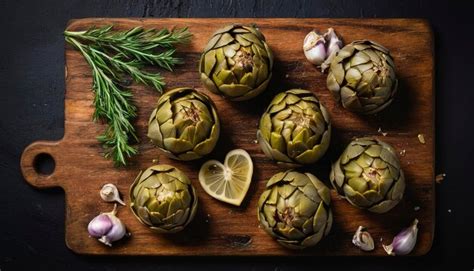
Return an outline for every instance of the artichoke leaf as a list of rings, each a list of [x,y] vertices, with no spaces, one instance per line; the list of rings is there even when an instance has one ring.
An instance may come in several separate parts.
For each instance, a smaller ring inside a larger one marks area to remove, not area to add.
[[[234,41],[234,37],[233,37],[228,33],[223,33],[220,38],[218,42],[212,47],[215,48],[220,48],[225,46],[229,44]]]
[[[232,97],[236,97],[245,95],[245,93],[249,92],[251,89],[251,87],[245,85],[239,84],[224,84],[219,86],[219,90],[226,95]]]

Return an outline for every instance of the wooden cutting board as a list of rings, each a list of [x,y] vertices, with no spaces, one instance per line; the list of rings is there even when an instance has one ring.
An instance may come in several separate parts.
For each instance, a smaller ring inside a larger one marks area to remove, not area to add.
[[[179,54],[186,61],[174,73],[164,72],[168,89],[185,86],[194,87],[208,94],[216,103],[222,126],[220,139],[213,153],[204,159],[192,162],[173,161],[163,156],[146,138],[147,121],[159,96],[154,90],[138,85],[131,86],[139,112],[136,127],[140,138],[139,153],[126,168],[115,168],[112,162],[103,158],[103,150],[95,138],[104,130],[105,125],[92,122],[91,117],[93,112],[91,71],[79,52],[66,45],[65,82],[65,135],[60,141],[36,141],[25,149],[21,159],[22,172],[27,182],[38,188],[61,187],[66,193],[66,245],[79,254],[148,255],[345,255],[357,256],[386,255],[381,244],[389,244],[392,238],[400,229],[409,225],[415,217],[420,221],[418,243],[412,255],[425,255],[431,248],[434,231],[435,198],[434,183],[434,139],[433,42],[431,29],[427,21],[415,19],[170,19],[83,19],[70,21],[67,30],[84,30],[93,26],[114,25],[118,28],[125,29],[137,26],[165,28],[188,26],[194,36],[190,45],[179,49]],[[397,207],[385,214],[374,214],[355,208],[332,192],[332,203],[334,222],[330,235],[313,248],[301,251],[291,251],[280,246],[259,227],[256,214],[257,201],[268,179],[274,174],[282,170],[264,156],[256,141],[256,129],[261,114],[276,93],[291,88],[301,88],[313,91],[330,111],[334,129],[330,149],[323,159],[315,165],[301,169],[313,173],[329,185],[328,179],[330,163],[336,160],[348,142],[354,137],[375,136],[391,144],[399,151],[405,150],[405,155],[399,157],[408,182],[404,199]],[[305,36],[312,29],[324,31],[333,26],[346,43],[359,39],[371,39],[389,47],[397,66],[400,83],[398,96],[389,108],[375,116],[360,116],[346,111],[334,101],[326,87],[326,77],[306,60],[302,51],[302,43]],[[100,212],[110,211],[114,205],[101,201],[98,192],[104,183],[115,183],[128,203],[129,187],[139,171],[153,165],[153,160],[159,157],[159,162],[176,166],[189,176],[197,190],[200,203],[197,216],[184,232],[167,236],[154,233],[137,221],[127,206],[119,208],[118,214],[133,235],[110,249],[89,237],[86,229],[89,221]],[[256,23],[263,33],[276,58],[271,84],[265,93],[253,100],[245,102],[230,102],[205,90],[199,80],[198,63],[201,52],[213,32],[223,25],[236,22],[247,24]],[[234,207],[210,198],[200,186],[197,176],[200,166],[205,160],[214,158],[222,161],[226,153],[235,148],[247,149],[255,164],[254,176],[248,194],[241,207]],[[360,251],[350,241],[359,224],[368,227],[376,242],[376,250],[370,253]],[[42,153],[50,154],[56,162],[55,171],[50,175],[39,174],[34,165],[35,158]],[[423,134],[427,144],[420,144],[417,134]]]

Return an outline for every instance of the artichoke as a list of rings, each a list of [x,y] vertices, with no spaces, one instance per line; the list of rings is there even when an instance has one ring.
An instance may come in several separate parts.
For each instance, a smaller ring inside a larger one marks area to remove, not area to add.
[[[198,200],[195,190],[187,176],[182,172],[174,167],[167,165],[155,165],[140,173],[130,188],[130,206],[133,213],[139,221],[151,229],[161,233],[174,233],[183,230],[193,219],[197,210]]]
[[[325,108],[310,91],[299,89],[293,89],[277,94],[274,98],[260,119],[259,129],[257,133],[258,142],[266,156],[276,161],[281,165],[293,167],[303,164],[310,164],[315,162],[323,156],[329,147],[331,134],[331,122],[328,113]]]
[[[398,81],[395,72],[395,65],[389,51],[381,45],[369,40],[353,41],[341,49],[334,58],[330,65],[329,73],[327,77],[327,86],[337,101],[342,103],[343,107],[351,111],[364,114],[371,114],[379,112],[386,107],[392,102],[397,90]]]
[[[337,192],[349,201],[352,205],[377,213],[384,213],[388,211],[398,204],[402,198],[405,188],[405,178],[395,151],[392,146],[377,139],[371,138],[360,138],[351,142],[346,148],[338,160],[332,165],[332,169],[330,173],[330,180]]]
[[[296,171],[291,170],[278,173],[271,178],[266,185],[266,189],[262,194],[258,202],[258,219],[263,229],[278,241],[283,246],[294,249],[300,249],[316,245],[322,238],[328,234],[331,228],[333,219],[330,207],[330,192],[328,188],[312,174],[308,173],[300,173]]]
[[[250,99],[256,96],[265,90],[270,80],[272,74],[273,58],[272,52],[266,43],[264,37],[260,31],[252,26],[245,26],[236,24],[223,27],[215,32],[203,52],[200,60],[199,71],[201,75],[201,80],[207,89],[215,93],[235,101],[241,101]]]
[[[165,93],[159,98],[157,107],[150,116],[147,136],[163,151],[166,156],[174,159],[186,161],[197,159],[211,152],[214,148],[218,140],[220,131],[220,124],[216,109],[212,101],[205,95],[190,88],[178,88]]]

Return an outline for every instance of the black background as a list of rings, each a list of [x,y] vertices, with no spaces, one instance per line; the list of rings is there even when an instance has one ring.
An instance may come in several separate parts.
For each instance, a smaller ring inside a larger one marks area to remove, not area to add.
[[[381,1],[304,1],[300,0],[282,1],[146,1],[142,0],[128,1],[107,0],[85,1],[52,0],[44,1],[0,0],[0,221],[0,270],[112,270],[169,270],[192,269],[221,270],[382,270],[418,269],[424,270],[474,270],[474,215],[473,206],[474,180],[471,170],[474,156],[472,122],[474,94],[473,81],[474,73],[473,12],[468,1]],[[447,177],[443,183],[436,186],[436,229],[433,247],[429,255],[419,258],[316,258],[251,258],[209,257],[203,258],[177,257],[88,257],[76,255],[66,248],[64,240],[64,194],[60,189],[36,190],[26,184],[20,172],[19,161],[22,150],[30,143],[38,139],[59,140],[64,134],[64,40],[62,34],[69,19],[84,17],[378,17],[413,17],[428,18],[435,33],[436,99],[436,173],[447,172]]]

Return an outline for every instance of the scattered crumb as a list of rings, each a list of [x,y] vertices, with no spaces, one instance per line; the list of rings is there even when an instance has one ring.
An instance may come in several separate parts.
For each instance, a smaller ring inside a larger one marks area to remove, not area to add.
[[[453,211],[450,209],[448,209],[448,213],[451,213]]]
[[[261,229],[261,225],[259,223],[258,228]]]
[[[379,239],[381,243],[382,241],[383,243],[383,238],[382,237]]]
[[[444,173],[436,175],[435,180],[437,183],[441,183],[444,179],[446,176],[446,175],[447,174]]]
[[[258,140],[253,140],[253,143],[256,144],[258,143]]]
[[[406,150],[404,149],[400,151],[400,156],[403,156],[401,157],[405,156],[406,152]]]
[[[152,163],[158,163],[159,161],[159,159],[154,159],[153,158]]]
[[[285,78],[289,78],[289,74],[285,74]]]
[[[420,207],[419,206],[415,206],[414,209],[414,211],[419,211],[420,209]]]
[[[378,132],[384,136],[384,137],[388,135],[388,133],[387,132],[383,132],[380,126],[378,129]]]
[[[418,139],[421,144],[425,144],[425,142],[426,144],[425,139],[423,134],[418,134]]]
[[[210,214],[206,214],[208,215],[206,216],[210,218],[212,216]]]
[[[207,219],[204,221],[207,223],[209,223],[209,220]]]

